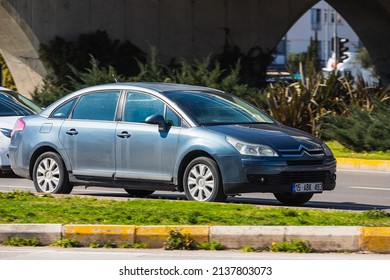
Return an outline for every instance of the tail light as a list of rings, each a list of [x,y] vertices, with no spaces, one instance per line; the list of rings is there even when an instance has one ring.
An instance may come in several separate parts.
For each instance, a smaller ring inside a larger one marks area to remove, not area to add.
[[[16,132],[22,132],[24,129],[26,125],[25,121],[21,118],[19,118],[16,122],[13,129],[11,136],[12,138],[12,135]]]

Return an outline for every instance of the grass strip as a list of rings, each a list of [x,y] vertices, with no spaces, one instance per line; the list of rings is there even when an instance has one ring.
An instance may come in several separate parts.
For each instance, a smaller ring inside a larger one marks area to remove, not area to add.
[[[390,160],[390,151],[381,151],[361,152],[362,153],[355,152],[346,148],[338,142],[336,141],[330,141],[326,143],[332,151],[333,152],[335,157],[338,158],[348,158],[363,159],[384,160]]]
[[[48,223],[71,224],[109,224],[132,225],[257,225],[284,225],[347,226],[372,226],[385,227],[390,226],[390,214],[382,210],[371,210],[363,212],[301,209],[280,207],[262,206],[232,203],[212,203],[188,201],[179,201],[140,199],[123,201],[104,199],[89,198],[66,195],[51,196],[34,194],[29,192],[14,191],[9,193],[0,193],[0,224],[25,223]]]

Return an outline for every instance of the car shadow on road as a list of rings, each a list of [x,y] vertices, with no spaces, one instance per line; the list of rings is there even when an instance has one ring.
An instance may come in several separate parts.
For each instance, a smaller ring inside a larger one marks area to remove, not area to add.
[[[390,213],[390,205],[384,205],[364,204],[352,202],[332,202],[314,201],[310,201],[299,208],[324,209],[344,210],[359,211],[363,211],[376,209],[379,210],[388,210]],[[236,198],[231,202],[259,205],[276,206],[285,207],[275,199],[268,199],[246,198]]]
[[[315,201],[311,201],[298,208],[313,209],[330,209],[339,210],[362,211],[371,210],[375,209],[380,210],[386,210],[390,213],[390,205],[384,205],[364,204],[352,202],[329,202]],[[249,204],[261,206],[265,206],[288,207],[283,205],[275,199],[260,198],[256,198],[242,197],[238,196],[236,197],[228,197],[227,203],[232,203]],[[180,193],[174,193],[170,194],[155,194],[151,195],[146,199],[180,200],[186,200],[185,195]],[[110,198],[127,199],[131,198],[125,193],[97,193],[91,193],[81,194],[83,195]]]

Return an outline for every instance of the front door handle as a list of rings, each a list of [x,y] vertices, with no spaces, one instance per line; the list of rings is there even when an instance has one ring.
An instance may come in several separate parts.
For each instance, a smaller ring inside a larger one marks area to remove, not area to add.
[[[70,135],[74,136],[72,135],[77,135],[78,133],[79,132],[75,129],[69,129],[71,130],[68,130],[67,129],[66,134]]]
[[[132,135],[130,134],[126,131],[123,131],[120,133],[116,135],[121,138],[125,138],[125,139],[130,137]]]

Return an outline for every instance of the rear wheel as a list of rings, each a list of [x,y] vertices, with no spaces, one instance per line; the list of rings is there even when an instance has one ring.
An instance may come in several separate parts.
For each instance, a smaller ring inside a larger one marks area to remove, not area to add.
[[[298,206],[302,205],[307,202],[312,198],[313,194],[314,193],[274,193],[274,195],[278,201],[280,201],[282,204],[290,206]]]
[[[62,159],[57,153],[51,152],[46,152],[39,156],[34,165],[33,172],[33,178],[35,189],[39,192],[58,194],[68,194],[73,190],[73,185],[69,181],[68,173],[66,169]]]
[[[127,189],[125,187],[125,191],[132,197],[146,197],[154,193],[154,191],[152,190],[143,190]]]
[[[184,188],[185,193],[188,200],[207,201],[212,202],[221,201],[225,201],[227,197],[223,191],[223,186],[221,177],[218,166],[215,161],[209,158],[205,157],[198,157],[190,162],[185,171],[183,180]]]

